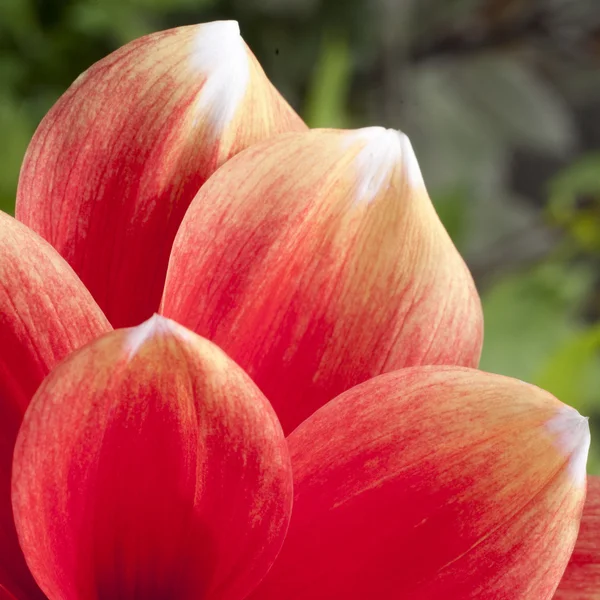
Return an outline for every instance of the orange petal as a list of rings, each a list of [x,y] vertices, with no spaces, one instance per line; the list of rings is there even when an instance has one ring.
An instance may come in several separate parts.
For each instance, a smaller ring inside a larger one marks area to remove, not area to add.
[[[554,598],[556,600],[600,600],[600,477],[590,476],[588,480],[588,491],[579,533],[573,554]]]
[[[42,380],[57,363],[74,350],[110,329],[108,322],[88,292],[73,271],[51,246],[26,227],[0,211],[0,532],[0,590],[21,600],[42,597],[26,567],[16,537],[10,503],[10,486],[12,455],[17,432],[28,404]]]
[[[86,284],[114,326],[137,325],[158,308],[172,241],[191,199],[210,174],[225,161],[249,145],[285,131],[301,130],[306,127],[273,87],[240,36],[237,22],[227,21],[179,28],[139,38],[100,61],[78,78],[41,123],[29,147],[22,170],[17,203],[16,216],[48,240],[63,255]]]
[[[587,420],[540,389],[512,379],[456,367],[420,367],[383,375],[356,387],[329,403],[297,428],[288,438],[294,476],[294,508],[288,536],[277,562],[250,600],[393,600],[471,600],[547,600],[552,597],[574,546],[585,495],[585,465],[589,440]]]
[[[49,375],[37,392],[26,415],[14,452],[13,505],[19,538],[29,566],[39,584],[50,599],[138,598],[242,600],[264,575],[281,547],[291,512],[292,476],[286,442],[271,406],[248,376],[216,346],[163,317],[156,317],[136,328],[111,333],[71,356]]]
[[[318,130],[286,135],[253,147],[226,164],[208,181],[191,205],[174,244],[161,311],[218,344],[252,376],[275,407],[286,433],[327,401],[352,386],[378,374],[408,366],[428,364],[478,365],[482,340],[482,317],[480,303],[472,278],[438,218],[428,196],[409,139],[401,133],[376,127],[355,131]]]

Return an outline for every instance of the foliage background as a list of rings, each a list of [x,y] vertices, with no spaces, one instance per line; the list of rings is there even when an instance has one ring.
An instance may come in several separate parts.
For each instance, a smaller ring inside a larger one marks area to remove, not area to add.
[[[379,124],[404,130],[411,137],[438,212],[473,271],[483,299],[487,332],[481,368],[535,382],[592,417],[592,427],[600,434],[600,2],[588,0],[0,0],[0,208],[12,212],[19,168],[28,140],[45,112],[82,70],[123,43],[149,32],[179,25],[223,18],[239,19],[243,35],[273,81],[311,126],[355,127]],[[589,470],[600,473],[600,444],[593,445]]]

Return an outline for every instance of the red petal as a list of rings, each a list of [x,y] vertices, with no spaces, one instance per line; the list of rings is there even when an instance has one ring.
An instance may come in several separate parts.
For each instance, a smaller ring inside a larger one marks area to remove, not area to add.
[[[546,600],[552,597],[575,543],[585,492],[585,462],[590,437],[586,419],[542,390],[515,380],[457,367],[420,367],[381,376],[352,389],[328,404],[297,428],[288,439],[294,473],[295,501],[290,529],[280,556],[251,600],[394,600],[478,599]]]
[[[0,584],[0,600],[17,600],[19,599],[15,596],[4,587]],[[38,596],[31,596],[33,598]]]
[[[19,538],[32,573],[50,599],[79,600],[102,598],[145,598],[242,600],[264,575],[282,544],[291,511],[292,483],[289,456],[281,428],[267,400],[244,372],[214,345],[163,317],[155,317],[138,328],[114,332],[78,352],[53,371],[39,389],[27,413],[16,445],[13,505]]]
[[[579,533],[573,554],[555,596],[555,600],[600,600],[600,477],[589,476],[587,496]]]
[[[66,92],[42,122],[29,147],[22,170],[17,203],[17,217],[50,241],[75,269],[115,327],[139,324],[158,308],[173,238],[190,201],[209,175],[227,159],[253,143],[284,131],[303,130],[305,126],[270,83],[242,39],[236,22],[219,22],[165,31],[137,39],[89,68]]]
[[[109,324],[87,290],[71,269],[52,247],[30,230],[0,211],[0,496],[0,588],[4,587],[18,598],[42,597],[27,569],[17,542],[10,503],[10,474],[14,444],[23,416],[31,398],[44,377],[57,363],[74,350],[110,329]]]
[[[251,148],[222,167],[202,189],[190,207],[174,244],[162,306],[163,313],[218,344],[249,373],[273,404],[286,433],[334,396],[373,376],[402,367],[425,364],[455,364],[477,366],[482,342],[482,317],[479,299],[469,272],[441,224],[428,197],[409,140],[401,133],[377,128],[354,131],[315,130],[307,133],[289,134]]]

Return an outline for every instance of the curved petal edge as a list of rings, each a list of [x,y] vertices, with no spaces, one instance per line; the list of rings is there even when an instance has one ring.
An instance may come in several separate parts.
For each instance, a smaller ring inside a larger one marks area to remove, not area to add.
[[[588,490],[579,533],[572,556],[554,598],[556,600],[600,600],[600,478],[596,476],[589,476],[587,482]]]
[[[42,597],[28,571],[16,538],[10,500],[10,487],[12,456],[17,433],[30,400],[44,378],[52,368],[73,351],[111,329],[104,315],[82,283],[69,266],[51,246],[32,231],[5,213],[0,212],[0,532],[0,589],[15,596],[19,600],[31,600]]]
[[[428,364],[478,365],[484,328],[481,306],[471,275],[441,223],[428,196],[409,138],[400,132],[374,127],[353,131],[321,130],[284,135],[248,149],[219,169],[194,199],[176,237],[160,311],[218,344],[252,376],[275,407],[286,434],[334,396],[371,377],[400,368]]]
[[[171,244],[189,203],[208,177],[224,162],[247,146],[283,132],[306,129],[304,124],[274,88],[241,37],[238,24],[231,20],[171,29],[137,39],[95,64],[77,79],[41,122],[27,151],[20,176],[16,216],[50,242],[77,272],[115,327],[137,325],[156,311],[161,297]]]
[[[265,574],[281,547],[291,512],[292,484],[290,460],[283,432],[269,404],[249,377],[216,346],[169,320],[157,316],[137,328],[114,331],[76,353],[54,370],[38,390],[26,415],[15,449],[12,502],[19,539],[32,574],[50,599],[157,597],[186,600],[199,597],[236,600],[244,598]]]
[[[288,437],[294,474],[294,508],[289,532],[279,558],[250,600],[361,600],[365,598],[417,600],[456,598],[463,600],[551,600],[575,543],[585,495],[585,455],[590,442],[587,420],[540,389],[512,379],[457,367],[417,367],[383,375],[349,390],[316,412]]]

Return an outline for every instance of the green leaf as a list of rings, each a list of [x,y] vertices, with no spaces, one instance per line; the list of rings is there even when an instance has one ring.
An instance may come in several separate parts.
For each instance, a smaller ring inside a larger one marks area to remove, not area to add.
[[[153,26],[150,19],[151,15],[147,14],[128,3],[124,3],[118,0],[107,0],[101,5],[93,0],[87,0],[74,6],[70,16],[71,21],[70,26],[75,30],[91,36],[107,35],[113,38],[116,45],[122,45],[132,40],[152,32]]]
[[[552,393],[562,401],[575,407],[579,410],[586,412],[599,400],[597,391],[600,387],[600,325],[596,325],[586,330],[579,331],[571,336],[555,350],[543,365],[533,380],[536,384]]]
[[[444,192],[437,192],[432,197],[436,211],[445,228],[455,244],[459,249],[464,245],[467,226],[468,225],[466,217],[468,205],[471,198],[468,191],[467,186],[457,186],[453,188],[447,187]]]
[[[312,79],[309,85],[304,113],[305,122],[311,127],[321,127],[344,128],[349,126],[349,118],[347,108],[347,102],[350,83],[351,67],[350,53],[347,41],[340,33],[329,32],[324,35],[321,46],[320,56],[313,71]]]
[[[506,375],[532,382],[548,362],[580,329],[574,315],[574,310],[586,295],[591,284],[592,275],[588,269],[575,269],[564,264],[549,263],[520,274],[512,275],[501,280],[483,294],[482,300],[484,309],[485,325],[484,349],[480,369]]]
[[[558,176],[554,178],[550,186],[550,198],[548,208],[549,215],[552,220],[568,230],[581,247],[587,250],[600,251],[600,153],[593,153],[584,157],[562,171]]]
[[[11,213],[13,212],[19,171],[21,162],[34,128],[33,124],[25,110],[9,97],[0,94],[0,131],[2,131],[2,144],[0,144],[0,210]]]

